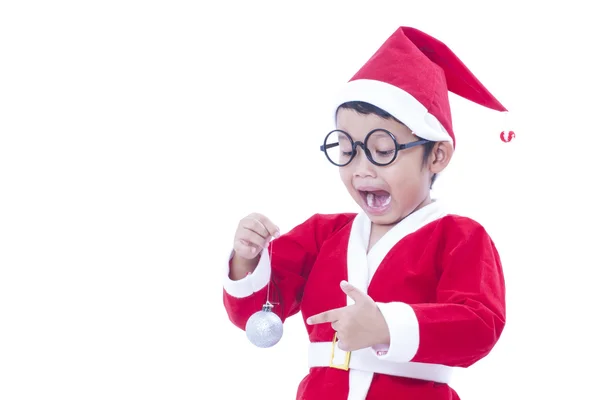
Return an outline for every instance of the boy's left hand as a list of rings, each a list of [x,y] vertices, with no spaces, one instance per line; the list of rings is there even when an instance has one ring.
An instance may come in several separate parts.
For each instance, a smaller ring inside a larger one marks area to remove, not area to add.
[[[355,304],[348,306],[330,310],[313,316],[307,319],[307,323],[310,325],[325,323],[331,323],[332,328],[337,332],[338,344],[339,348],[344,351],[353,351],[377,345],[389,345],[390,340],[389,335],[389,329],[385,320],[381,312],[372,298],[365,293],[356,288],[345,281],[341,281],[341,285],[342,291],[355,301]]]

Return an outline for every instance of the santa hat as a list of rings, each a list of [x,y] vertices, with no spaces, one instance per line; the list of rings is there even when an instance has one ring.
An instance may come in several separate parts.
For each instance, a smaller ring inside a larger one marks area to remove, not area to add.
[[[408,27],[400,27],[375,53],[341,90],[336,100],[335,110],[344,102],[355,101],[367,102],[384,110],[406,125],[419,137],[433,141],[450,141],[456,147],[456,140],[452,127],[451,113],[448,95],[449,91],[483,106],[500,111],[507,111],[505,107],[493,96],[446,45],[438,40],[416,29]],[[515,133],[511,132],[507,141],[504,137],[504,131],[500,136],[505,142],[511,140]]]

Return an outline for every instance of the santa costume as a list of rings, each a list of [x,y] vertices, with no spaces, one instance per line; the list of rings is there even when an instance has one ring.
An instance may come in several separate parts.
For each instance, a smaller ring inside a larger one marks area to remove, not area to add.
[[[453,368],[468,367],[488,354],[499,339],[505,324],[505,287],[500,257],[491,238],[480,224],[469,218],[448,213],[439,202],[434,201],[401,220],[367,252],[372,223],[365,213],[317,214],[269,244],[275,249],[271,255],[266,247],[254,272],[241,280],[229,280],[229,263],[224,270],[224,304],[230,320],[243,330],[250,316],[261,309],[267,298],[267,285],[270,281],[271,298],[278,304],[272,309],[283,321],[300,311],[304,319],[322,312],[352,304],[338,286],[344,279],[370,296],[377,304],[388,325],[391,339],[388,347],[367,348],[347,353],[332,343],[335,333],[330,324],[306,325],[310,342],[308,346],[308,373],[298,386],[297,399],[316,400],[459,399],[449,383]],[[436,141],[456,142],[452,127],[448,91],[453,92],[481,105],[500,111],[507,111],[445,45],[436,39],[413,28],[400,27],[381,47],[345,86],[335,106],[351,101],[367,102],[388,112],[407,126],[420,138]]]

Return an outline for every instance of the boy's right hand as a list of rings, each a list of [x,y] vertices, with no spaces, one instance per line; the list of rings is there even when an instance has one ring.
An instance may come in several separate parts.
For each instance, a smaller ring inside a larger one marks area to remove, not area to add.
[[[240,221],[235,235],[233,247],[236,255],[241,258],[247,260],[253,260],[259,256],[262,249],[266,247],[272,238],[277,238],[280,234],[277,226],[265,216],[257,213],[252,213]]]

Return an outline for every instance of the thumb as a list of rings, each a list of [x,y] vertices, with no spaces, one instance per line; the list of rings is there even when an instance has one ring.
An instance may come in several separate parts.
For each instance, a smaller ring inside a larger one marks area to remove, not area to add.
[[[342,291],[357,303],[363,302],[371,300],[371,299],[368,295],[357,288],[350,284],[346,281],[342,281],[340,284]]]

